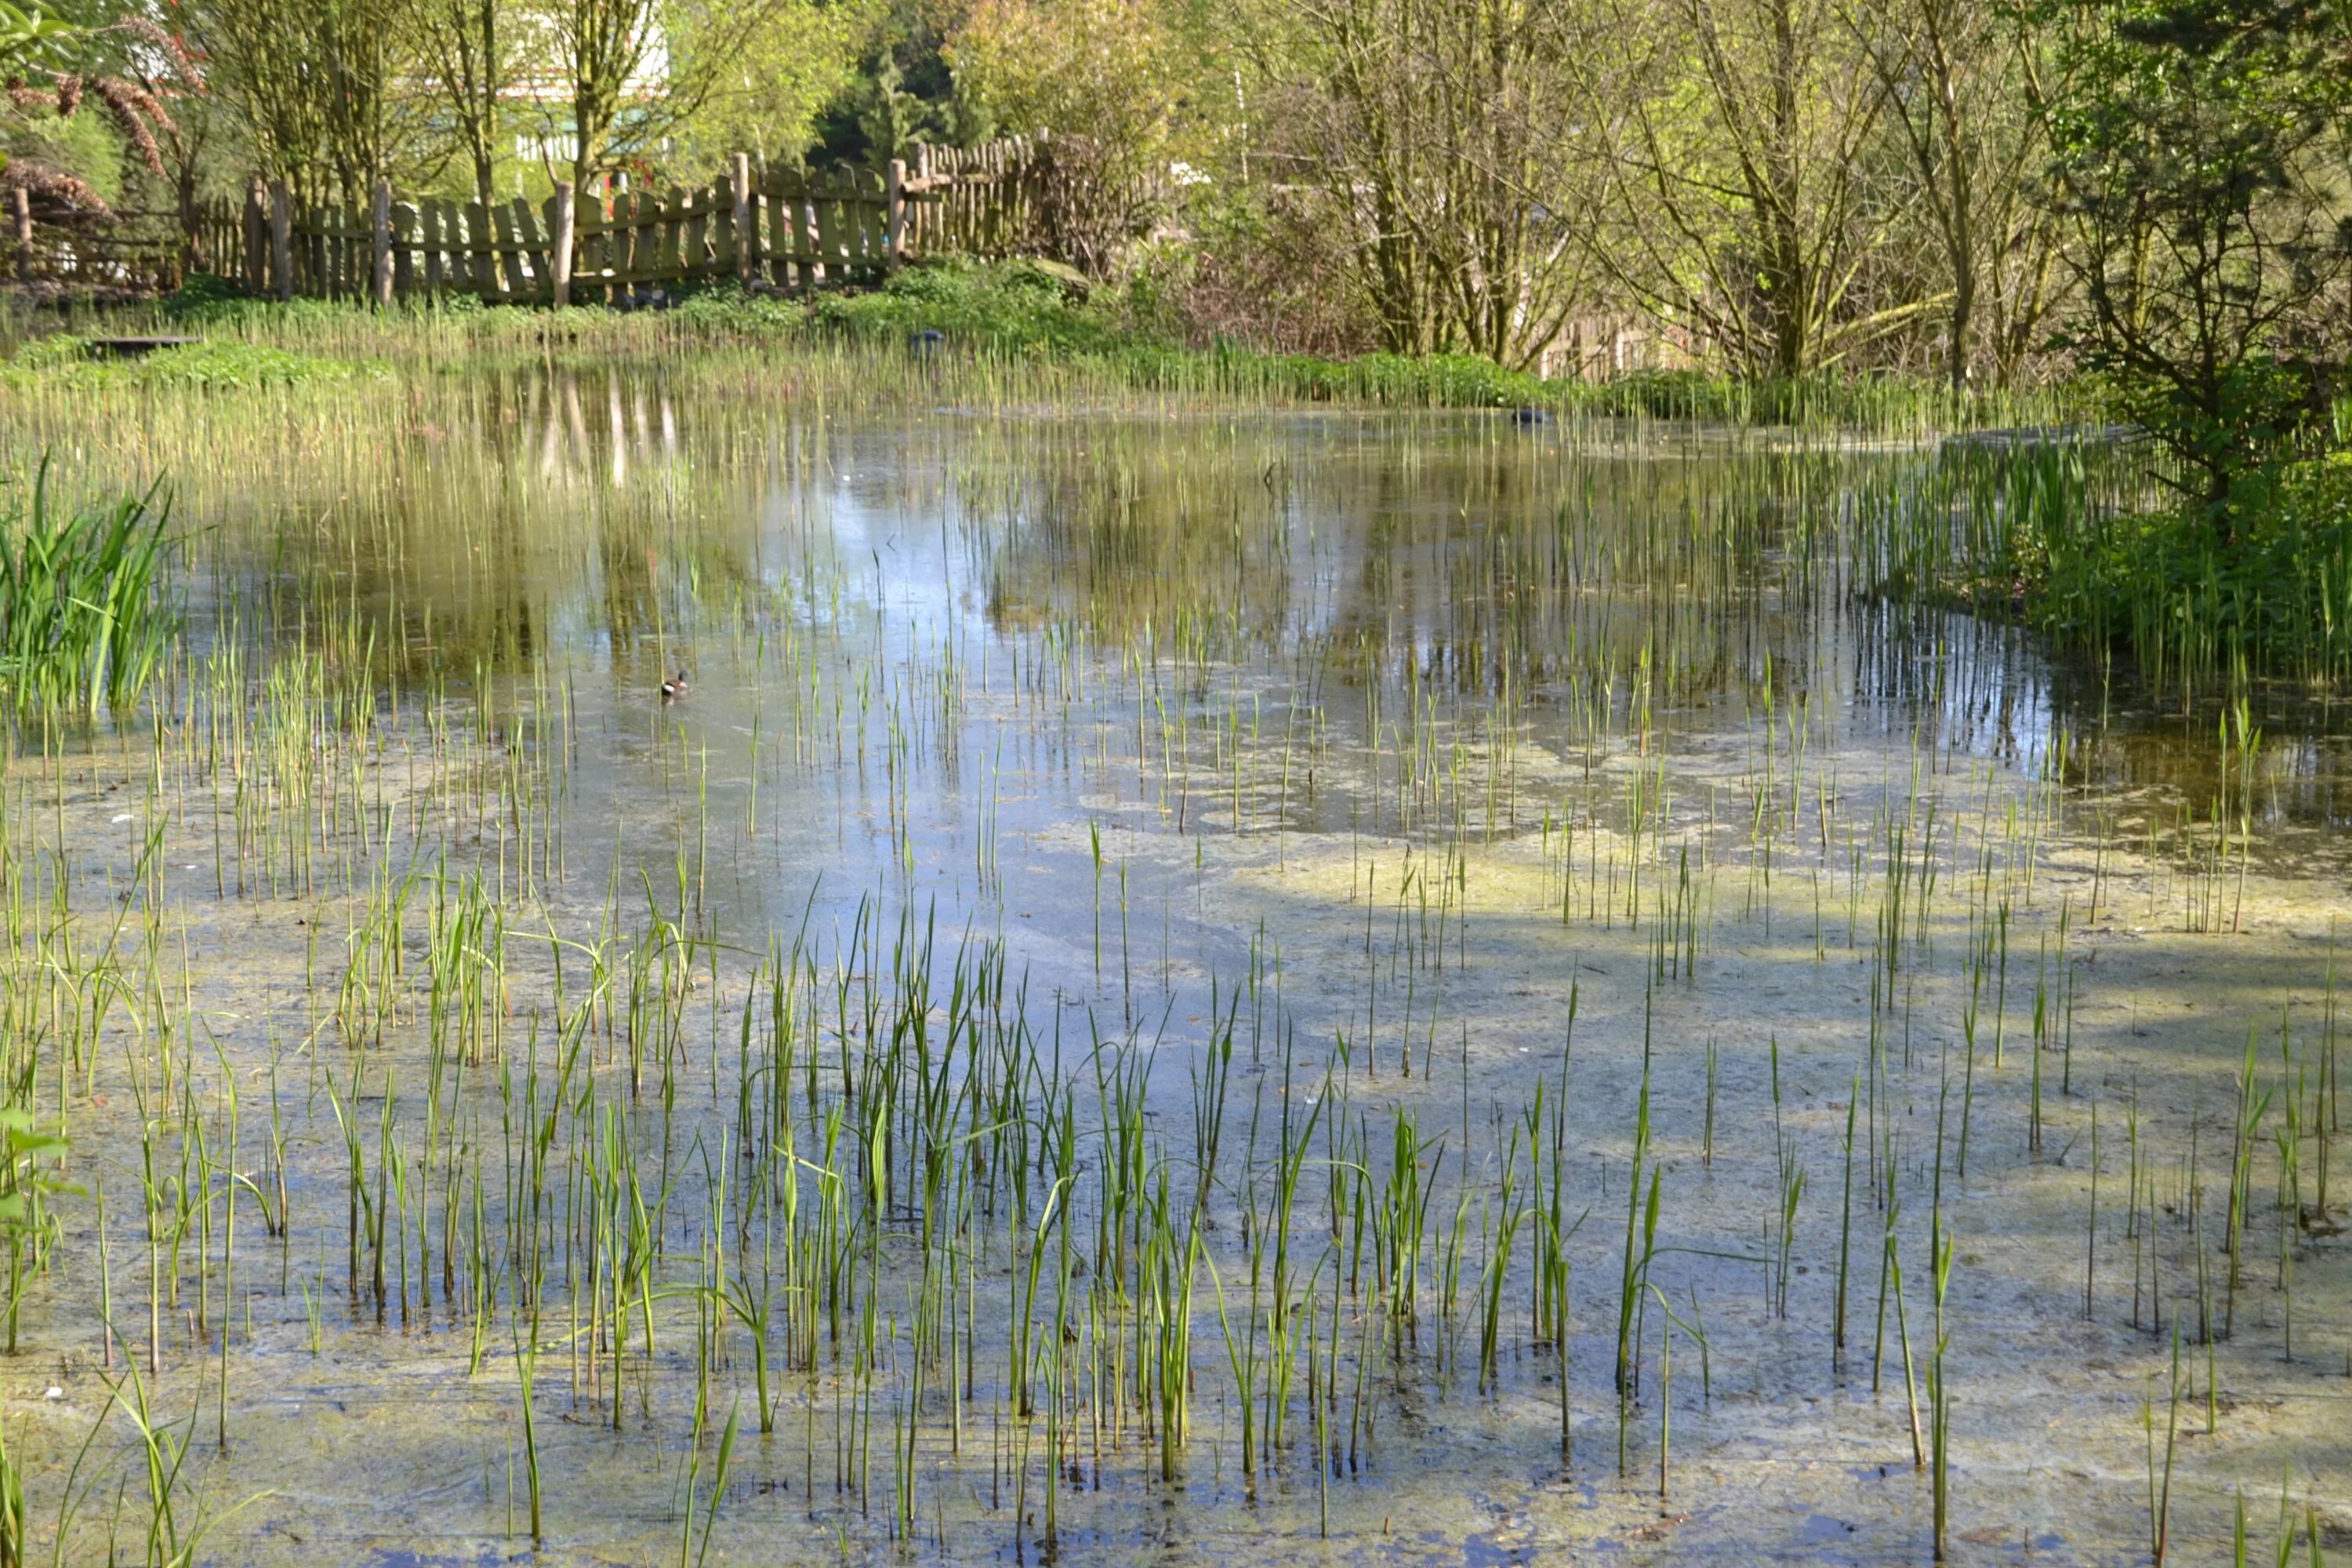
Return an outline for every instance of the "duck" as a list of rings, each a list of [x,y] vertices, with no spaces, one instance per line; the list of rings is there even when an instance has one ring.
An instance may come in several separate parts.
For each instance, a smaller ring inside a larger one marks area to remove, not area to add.
[[[690,679],[688,671],[680,669],[672,677],[662,681],[659,690],[662,701],[667,703],[677,701],[687,696],[690,689]]]

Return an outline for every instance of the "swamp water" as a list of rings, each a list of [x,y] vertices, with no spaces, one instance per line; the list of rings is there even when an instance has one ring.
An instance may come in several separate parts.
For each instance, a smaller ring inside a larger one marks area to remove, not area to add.
[[[4,1415],[34,1561],[416,1564],[905,1561],[1929,1562],[2029,1563],[2280,1560],[2352,1554],[2352,1326],[2336,1070],[2339,723],[2306,691],[2209,700],[2044,661],[2016,634],[1869,599],[1858,503],[1951,459],[1933,447],[1809,449],[1721,433],[1095,400],[1066,407],[711,360],[661,372],[424,372],[331,395],[19,395],[9,447],[104,480],[173,478],[185,648],[135,720],[25,735],[5,784],[6,1046],[16,1102],[71,1139],[41,1242],[15,1259]]]

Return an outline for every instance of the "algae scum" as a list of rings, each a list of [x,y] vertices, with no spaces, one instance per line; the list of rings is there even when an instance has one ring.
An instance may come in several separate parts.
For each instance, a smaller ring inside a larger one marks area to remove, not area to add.
[[[719,360],[664,372],[478,371],[291,395],[16,393],[12,456],[66,446],[103,477],[174,476],[183,646],[136,716],[26,727],[5,782],[5,1006],[13,1101],[70,1142],[12,1268],[4,1417],[31,1561],[422,1563],[895,1561],[1929,1562],[2134,1563],[2352,1554],[2352,1329],[2337,1085],[2338,720],[2308,691],[2199,692],[2047,664],[2018,635],[1869,596],[1861,505],[1954,459],[1935,448],[1810,450],[1720,433],[1097,401],[1075,412],[945,384],[904,395]]]

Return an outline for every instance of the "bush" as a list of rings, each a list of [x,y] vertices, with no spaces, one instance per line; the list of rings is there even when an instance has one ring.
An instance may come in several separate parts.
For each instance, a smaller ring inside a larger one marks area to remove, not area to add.
[[[708,335],[768,335],[798,328],[803,320],[802,307],[772,294],[753,294],[732,280],[688,289],[675,312],[677,318]]]
[[[2046,540],[2040,584],[2028,593],[2029,618],[2059,637],[2092,646],[2119,645],[2153,671],[2209,672],[2234,668],[2332,679],[2352,672],[2352,450],[2284,468],[2263,506],[2240,513],[2238,535],[2224,542],[2203,507],[2193,504],[2083,523]]]
[[[826,294],[807,308],[806,321],[817,329],[868,340],[905,341],[920,332],[935,331],[957,345],[989,352],[1027,354],[1071,354],[1108,350],[1118,335],[1105,313],[1089,306],[1083,282],[1066,270],[1027,261],[986,264],[934,261],[909,266],[888,278],[879,288],[864,293]]]
[[[178,322],[198,321],[235,313],[235,309],[250,298],[241,284],[235,280],[207,273],[199,272],[189,275],[179,288],[163,296],[157,302],[158,312],[167,320]]]

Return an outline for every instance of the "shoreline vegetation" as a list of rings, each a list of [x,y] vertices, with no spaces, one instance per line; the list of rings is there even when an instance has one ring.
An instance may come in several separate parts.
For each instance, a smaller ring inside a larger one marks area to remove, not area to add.
[[[867,353],[919,365],[943,355],[1084,376],[1139,392],[1394,407],[1485,408],[1536,414],[1764,426],[1919,439],[1991,426],[2059,425],[2097,418],[2099,405],[2081,384],[1955,392],[1937,377],[1888,371],[1757,380],[1702,369],[1635,371],[1607,379],[1548,378],[1470,353],[1316,355],[1228,342],[1193,343],[1146,290],[1092,284],[1065,268],[1021,261],[916,264],[877,288],[799,299],[721,284],[676,291],[650,309],[497,307],[458,295],[377,313],[351,301],[257,300],[206,276],[150,305],[16,311],[1,330],[21,341],[12,364],[51,369],[74,363],[81,340],[120,332],[161,331],[203,336],[206,344],[76,370],[86,381],[195,380],[223,342],[310,357],[316,375],[331,361],[379,374],[391,361],[486,357],[646,356],[698,348],[776,346]],[[256,356],[247,384],[299,380],[303,368]]]

